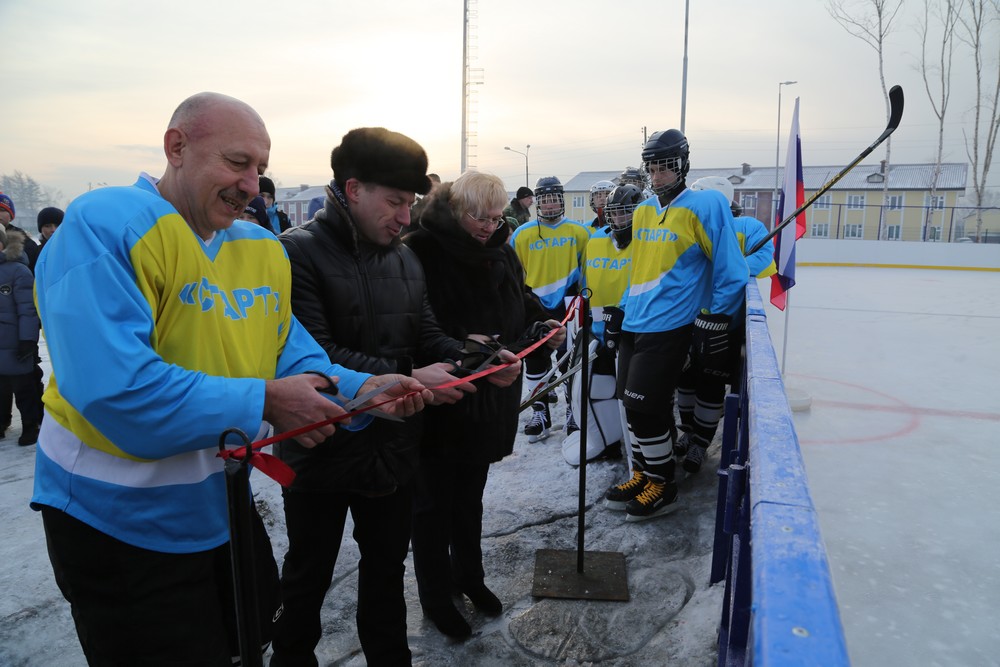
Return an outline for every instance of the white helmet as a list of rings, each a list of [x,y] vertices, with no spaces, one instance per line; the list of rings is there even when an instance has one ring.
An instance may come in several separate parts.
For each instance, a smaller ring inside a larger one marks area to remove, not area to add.
[[[599,207],[595,205],[595,198],[599,198],[597,195],[604,193],[604,200],[606,201],[608,192],[609,193],[615,188],[615,184],[613,182],[606,180],[600,180],[591,186],[590,190],[589,203],[590,207],[595,213],[604,208],[604,202],[601,202]]]
[[[734,198],[734,188],[732,183],[726,178],[719,176],[707,176],[697,180],[690,185],[690,190],[715,190],[724,194],[731,205]]]

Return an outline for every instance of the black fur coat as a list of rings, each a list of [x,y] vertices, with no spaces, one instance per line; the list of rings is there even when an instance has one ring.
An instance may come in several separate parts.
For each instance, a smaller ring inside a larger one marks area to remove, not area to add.
[[[481,244],[461,228],[449,204],[450,183],[445,183],[429,196],[420,221],[421,227],[405,237],[404,241],[421,260],[425,272],[428,296],[438,322],[447,335],[463,341],[469,334],[497,335],[501,342],[508,345],[518,340],[530,324],[547,318],[535,296],[525,287],[523,269],[514,251],[506,242],[508,230],[503,224],[485,244]],[[500,389],[481,378],[475,382],[479,392],[467,396],[454,405],[432,406],[426,409],[421,454],[426,457],[459,455],[469,461],[493,463],[511,453],[517,431],[521,384],[520,379],[509,387]]]

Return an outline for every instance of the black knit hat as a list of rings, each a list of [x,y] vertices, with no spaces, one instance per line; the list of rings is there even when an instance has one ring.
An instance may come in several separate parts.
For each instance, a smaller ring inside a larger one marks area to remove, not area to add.
[[[362,182],[375,184],[423,195],[431,190],[431,182],[427,175],[428,160],[424,149],[412,139],[402,134],[379,127],[353,129],[344,136],[340,144],[331,152],[331,165],[336,183],[343,188],[348,179],[355,178]]]
[[[515,199],[521,199],[529,196],[533,197],[534,193],[532,189],[525,186],[520,186],[517,191]]]
[[[268,193],[274,198],[276,194],[275,184],[274,184],[273,180],[265,176],[259,176],[259,189],[260,193]]]
[[[63,220],[64,216],[64,211],[55,207],[47,207],[38,212],[37,219],[37,225],[39,233],[41,233],[43,227],[47,225],[55,225],[57,228]]]
[[[260,226],[271,231],[271,226],[266,209],[266,203],[262,197],[258,196],[252,199],[245,208],[245,213],[253,215]]]

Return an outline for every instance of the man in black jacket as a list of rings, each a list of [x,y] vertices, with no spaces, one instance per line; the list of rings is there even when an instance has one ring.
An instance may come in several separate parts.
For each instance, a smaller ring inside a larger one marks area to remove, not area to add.
[[[410,249],[400,243],[399,236],[410,224],[410,209],[416,194],[430,191],[426,153],[412,138],[382,128],[358,128],[346,134],[330,158],[335,179],[329,185],[324,208],[311,221],[280,236],[292,265],[292,308],[300,321],[335,360],[362,372],[378,369],[414,376],[430,389],[455,380],[445,359],[459,359],[461,343],[443,333],[428,303],[422,266]],[[313,650],[321,637],[320,609],[331,582],[348,509],[354,522],[354,537],[360,548],[357,620],[358,634],[368,665],[409,665],[403,577],[410,533],[412,475],[418,459],[420,418],[399,423],[376,419],[360,438],[343,430],[313,450],[284,444],[277,454],[296,470],[296,480],[283,494],[289,545],[282,572],[284,613],[278,624],[271,665],[317,665]],[[435,402],[453,403],[475,388],[469,383],[435,391]]]

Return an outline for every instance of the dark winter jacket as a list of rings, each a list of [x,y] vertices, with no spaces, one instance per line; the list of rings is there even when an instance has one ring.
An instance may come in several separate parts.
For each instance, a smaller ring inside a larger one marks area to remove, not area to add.
[[[23,241],[21,242],[23,255],[27,260],[27,264],[33,275],[34,269],[41,248],[38,243],[34,241],[28,233],[22,229],[11,224],[7,226],[6,231],[9,233],[13,231],[22,235]]]
[[[35,308],[33,296],[33,274],[23,262],[25,237],[24,233],[8,227],[7,236],[7,244],[0,256],[0,375],[21,375],[33,372],[35,364],[34,355],[22,361],[17,359],[19,340],[38,342],[40,321]]]
[[[541,305],[524,284],[523,269],[513,249],[505,242],[508,232],[502,224],[484,246],[461,228],[448,202],[452,185],[446,182],[430,195],[421,219],[421,228],[406,236],[405,241],[421,259],[427,279],[428,294],[438,321],[447,334],[462,341],[472,333],[498,334],[501,342],[508,345],[517,341],[531,323],[547,319]],[[425,456],[457,456],[480,463],[498,461],[511,452],[517,431],[521,384],[520,379],[508,388],[499,388],[482,379],[475,382],[478,390],[452,405],[432,406],[426,408],[422,449]]]
[[[288,230],[279,237],[289,256],[292,273],[292,312],[327,352],[331,360],[354,370],[376,374],[395,373],[410,374],[412,368],[458,356],[459,343],[443,334],[428,303],[424,275],[417,257],[397,240],[386,248],[361,239],[346,209],[329,192],[324,207],[310,223]],[[422,418],[419,414],[401,423],[376,418],[366,429],[353,433],[341,428],[328,440],[310,451],[294,443],[281,445],[277,454],[297,472],[292,490],[354,492],[375,496],[389,493],[409,481],[418,457],[419,428]]]
[[[532,216],[529,208],[523,207],[517,198],[511,200],[507,207],[503,211],[503,216],[508,217],[516,218],[518,226],[522,225],[531,220]]]

